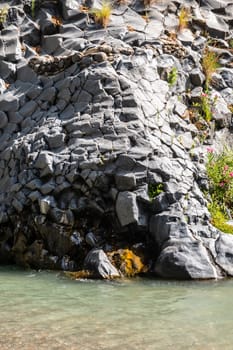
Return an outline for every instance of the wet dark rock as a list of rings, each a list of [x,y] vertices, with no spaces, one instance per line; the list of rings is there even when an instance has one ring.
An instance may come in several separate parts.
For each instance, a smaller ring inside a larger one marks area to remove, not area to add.
[[[120,277],[120,275],[116,268],[113,266],[107,256],[102,249],[94,248],[88,253],[84,261],[84,269],[91,271],[95,276],[100,277],[106,279]]]
[[[16,111],[18,109],[19,105],[19,99],[11,93],[10,92],[6,92],[5,94],[0,96],[0,110],[3,111],[7,112]]]
[[[195,86],[202,86],[205,80],[205,76],[204,75],[201,71],[201,70],[197,68],[193,70],[192,69],[190,76],[191,83]]]
[[[5,127],[7,125],[8,121],[8,119],[6,113],[5,113],[2,111],[0,111],[0,127],[1,129]]]
[[[182,240],[177,240],[173,239],[165,244],[156,262],[155,268],[155,272],[160,276],[167,278],[192,279],[211,279],[219,277],[209,257],[205,248],[202,243],[197,241],[186,238]]]

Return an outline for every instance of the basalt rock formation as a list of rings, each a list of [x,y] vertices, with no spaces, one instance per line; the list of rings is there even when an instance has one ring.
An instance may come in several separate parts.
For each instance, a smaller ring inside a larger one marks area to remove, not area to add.
[[[222,143],[230,142],[232,122],[233,88],[233,1],[166,1],[146,3],[137,0],[113,3],[109,25],[105,29],[95,23],[91,8],[101,6],[98,2],[91,3],[76,0],[36,1],[33,8],[30,1],[9,1],[8,15],[1,24],[0,41],[0,242],[0,263],[18,263],[26,267],[70,270],[92,270],[97,275],[104,277],[124,274],[135,275],[126,269],[130,266],[140,273],[149,272],[165,278],[200,279],[233,276],[233,236],[222,233],[211,225],[206,199],[202,191],[209,189],[205,168],[206,146],[219,147]],[[206,80],[201,63],[203,53],[207,48],[217,53],[221,65],[213,75],[209,92],[215,99],[211,123],[191,119],[190,109],[203,93]],[[188,28],[179,31],[179,13],[182,6],[187,6],[191,14]],[[124,264],[122,254],[116,252],[126,252],[135,259]],[[114,257],[121,256],[120,264]]]

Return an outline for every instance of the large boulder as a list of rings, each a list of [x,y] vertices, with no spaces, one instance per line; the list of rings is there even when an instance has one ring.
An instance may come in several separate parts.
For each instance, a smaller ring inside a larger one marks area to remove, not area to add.
[[[107,256],[102,249],[94,248],[88,253],[84,261],[84,269],[90,271],[91,271],[94,276],[101,277],[105,279],[120,277],[120,275],[116,268],[112,265]]]

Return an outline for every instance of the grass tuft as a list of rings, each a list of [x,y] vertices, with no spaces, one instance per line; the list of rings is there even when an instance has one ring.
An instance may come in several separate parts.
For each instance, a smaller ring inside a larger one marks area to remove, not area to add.
[[[178,27],[179,31],[181,31],[186,28],[188,27],[189,20],[191,16],[190,9],[186,7],[182,7],[181,9],[178,17],[179,23]]]
[[[210,83],[212,78],[212,76],[220,66],[218,61],[219,59],[217,54],[207,48],[205,48],[202,58],[202,65],[203,71],[205,75],[206,79],[206,89],[208,89]]]
[[[8,13],[9,7],[8,5],[5,6],[0,9],[0,23],[1,25],[6,22],[7,17]]]
[[[112,11],[112,7],[109,1],[104,1],[100,9],[92,9],[91,12],[93,14],[95,22],[105,28],[108,26],[110,18]]]

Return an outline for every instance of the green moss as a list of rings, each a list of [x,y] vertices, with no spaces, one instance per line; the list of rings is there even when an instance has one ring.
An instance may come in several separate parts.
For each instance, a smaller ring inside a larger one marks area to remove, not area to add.
[[[178,71],[176,67],[172,67],[172,68],[168,75],[168,82],[169,86],[174,86],[176,84],[178,76]]]
[[[152,200],[156,197],[161,193],[164,192],[164,187],[162,183],[157,183],[159,184],[149,184],[148,187],[148,194],[150,199]]]

